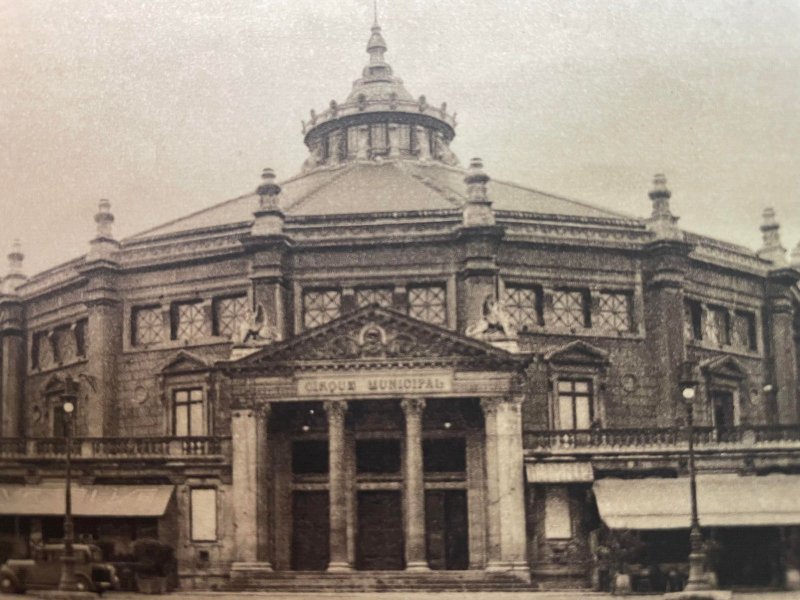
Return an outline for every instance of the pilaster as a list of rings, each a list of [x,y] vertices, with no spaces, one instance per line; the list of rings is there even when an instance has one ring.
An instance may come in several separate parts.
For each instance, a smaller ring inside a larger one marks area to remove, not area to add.
[[[23,306],[21,300],[12,296],[0,297],[0,415],[2,422],[0,433],[3,437],[22,437],[24,433],[24,418],[23,414],[26,359],[23,313]]]
[[[252,408],[233,409],[231,417],[232,451],[232,489],[234,512],[234,534],[237,562],[252,563],[258,560],[259,507],[257,502],[258,492],[258,444],[259,440],[258,429],[258,418],[256,410]]]
[[[800,422],[800,406],[798,406],[798,394],[797,351],[794,338],[794,312],[791,289],[800,279],[800,271],[793,268],[783,268],[769,272],[767,283],[769,329],[769,340],[772,376],[776,391],[777,415],[779,424],[795,424]]]
[[[649,244],[645,249],[644,266],[645,300],[645,328],[648,333],[648,347],[650,360],[657,383],[655,387],[658,398],[657,426],[672,426],[678,413],[675,405],[677,394],[679,367],[685,358],[685,345],[683,325],[684,297],[684,282],[688,268],[688,255],[692,246],[682,240],[670,239],[659,239]]]

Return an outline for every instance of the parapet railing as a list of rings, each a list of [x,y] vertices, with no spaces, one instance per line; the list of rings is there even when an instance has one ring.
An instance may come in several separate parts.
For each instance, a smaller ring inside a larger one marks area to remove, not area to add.
[[[145,459],[166,459],[196,457],[230,457],[231,438],[220,436],[206,436],[202,437],[128,437],[74,438],[72,442],[71,455],[76,459],[90,458],[99,459],[122,459],[126,458]],[[0,458],[39,458],[62,457],[66,454],[66,440],[62,438],[0,438]]]
[[[524,448],[535,453],[575,453],[652,451],[667,450],[685,451],[688,446],[687,430],[679,428],[653,428],[599,429],[584,430],[528,430],[524,432]],[[765,449],[800,448],[800,424],[794,425],[750,425],[724,428],[702,427],[695,428],[693,440],[698,450],[713,449]]]

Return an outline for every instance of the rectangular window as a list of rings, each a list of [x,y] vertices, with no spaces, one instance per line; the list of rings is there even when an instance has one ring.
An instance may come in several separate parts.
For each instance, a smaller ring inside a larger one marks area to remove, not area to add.
[[[160,306],[146,306],[142,307],[135,307],[132,312],[131,324],[132,344],[136,346],[144,346],[157,344],[163,341],[164,330],[161,308]]]
[[[356,467],[357,473],[399,473],[401,464],[401,452],[399,440],[356,440]]]
[[[74,361],[77,357],[77,350],[74,333],[70,326],[63,326],[55,329],[54,334],[54,340],[56,360],[61,363],[68,363]]]
[[[446,323],[446,292],[444,287],[439,285],[433,285],[429,286],[419,286],[408,288],[408,310],[409,316],[432,324],[443,325]]]
[[[593,416],[593,407],[592,382],[588,380],[559,380],[557,384],[557,428],[563,430],[588,429],[592,426]]]
[[[732,345],[755,352],[758,348],[757,343],[757,335],[755,314],[747,311],[736,311],[733,316],[731,331]]]
[[[552,309],[553,325],[573,329],[590,327],[590,323],[588,295],[588,290],[579,290],[563,289],[554,291]]]
[[[702,339],[702,306],[700,302],[694,300],[686,299],[684,303],[684,336],[687,341]]]
[[[542,304],[542,293],[541,288],[533,287],[524,287],[507,285],[505,289],[504,298],[504,304],[514,327],[517,332],[524,332],[532,330],[543,323],[541,308]]]
[[[54,367],[56,362],[53,340],[49,332],[41,332],[34,335],[34,346],[36,350],[36,358],[34,362],[39,369],[48,369]]]
[[[373,124],[370,128],[370,145],[373,153],[386,153],[388,149],[387,126],[384,122],[383,124]]]
[[[173,434],[178,437],[194,437],[207,435],[205,400],[203,390],[199,388],[177,390],[173,391]]]
[[[400,150],[406,152],[411,152],[412,148],[411,129],[410,125],[398,125],[398,142]]]
[[[340,290],[332,289],[327,290],[309,290],[304,292],[303,297],[303,302],[304,324],[306,328],[310,328],[322,325],[331,321],[337,318],[341,315],[341,308],[342,296]]]
[[[445,438],[443,439],[427,439],[423,441],[423,468],[424,472],[462,472],[466,471],[466,446],[464,438]]]
[[[595,321],[596,325],[600,330],[617,333],[620,332],[628,332],[632,330],[632,294],[627,292],[600,292],[598,298],[598,307],[597,317]]]
[[[212,488],[192,488],[190,494],[191,536],[192,541],[202,542],[217,541],[217,506],[216,489]]]
[[[383,287],[379,288],[362,288],[356,290],[356,303],[359,308],[373,304],[377,304],[381,306],[391,306],[393,303],[393,288],[387,287]]]
[[[323,474],[328,473],[329,467],[329,455],[328,442],[323,440],[305,440],[292,442],[292,473],[297,475],[316,474]]]
[[[41,333],[34,333],[31,340],[31,368],[35,370],[40,367],[40,345],[42,342]]]
[[[208,336],[208,325],[204,308],[203,303],[199,301],[194,301],[190,302],[181,302],[173,303],[171,307],[171,336],[173,340],[195,340]]]
[[[248,313],[248,304],[246,295],[214,299],[213,304],[213,335],[231,338],[237,333],[242,323],[247,319]]]
[[[545,516],[544,520],[545,538],[550,539],[571,539],[573,534],[572,529],[568,489],[564,486],[553,486],[546,488],[545,496]]]
[[[730,333],[730,319],[728,311],[721,307],[709,307],[704,324],[703,339],[712,344],[721,346],[730,344],[729,331]]]
[[[74,330],[74,336],[75,338],[77,357],[86,357],[86,343],[88,327],[88,319],[81,319],[75,323]]]

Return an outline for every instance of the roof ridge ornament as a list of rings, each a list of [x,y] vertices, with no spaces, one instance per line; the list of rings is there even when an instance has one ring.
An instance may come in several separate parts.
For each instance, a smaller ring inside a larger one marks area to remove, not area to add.
[[[777,221],[775,209],[771,207],[765,207],[762,213],[763,222],[760,227],[763,242],[762,246],[757,252],[758,258],[772,262],[774,266],[781,267],[787,265],[786,254],[786,250],[782,245],[780,238],[780,223]]]
[[[467,200],[462,209],[462,220],[465,227],[495,226],[495,218],[488,195],[487,185],[491,178],[483,170],[483,161],[479,158],[473,158],[470,162],[469,170],[463,181],[467,184]]]
[[[263,183],[255,189],[259,197],[259,207],[254,213],[255,219],[250,232],[255,236],[267,236],[282,235],[285,220],[285,216],[279,205],[279,196],[281,192],[281,186],[277,184],[275,171],[268,167],[263,169],[261,176]]]
[[[23,272],[23,264],[24,256],[20,240],[17,238],[13,240],[10,252],[7,256],[8,262],[8,272],[5,278],[2,279],[2,292],[7,295],[15,295],[18,287],[28,279]]]
[[[683,235],[677,225],[679,218],[671,213],[670,202],[671,192],[667,186],[667,181],[666,177],[663,173],[659,173],[654,176],[651,190],[648,194],[652,204],[652,209],[651,216],[648,220],[648,229],[659,239],[666,239],[677,240],[682,239]]]

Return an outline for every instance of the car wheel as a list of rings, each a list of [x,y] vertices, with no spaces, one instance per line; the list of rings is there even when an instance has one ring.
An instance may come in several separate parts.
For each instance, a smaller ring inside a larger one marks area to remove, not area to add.
[[[15,585],[12,579],[8,576],[3,576],[0,580],[0,590],[4,593],[13,593],[17,592]]]
[[[88,580],[87,580],[83,577],[77,577],[76,587],[78,591],[89,591],[90,587]]]

